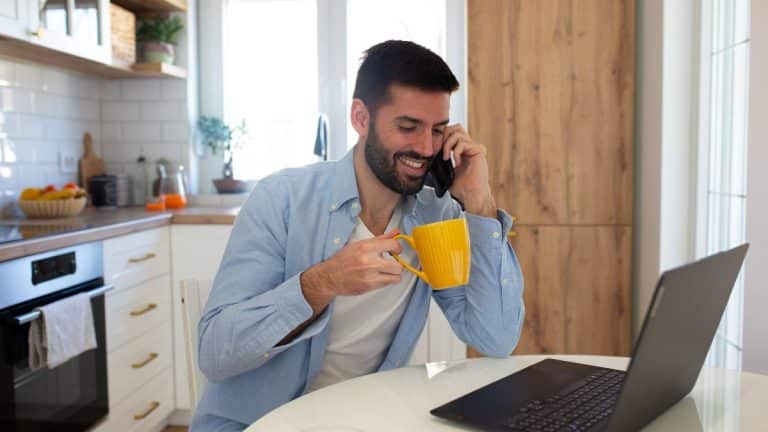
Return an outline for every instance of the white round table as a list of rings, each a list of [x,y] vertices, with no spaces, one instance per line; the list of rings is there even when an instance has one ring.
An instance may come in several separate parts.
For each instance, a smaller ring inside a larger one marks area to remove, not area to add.
[[[579,356],[512,356],[506,359],[475,359],[457,362],[421,365],[373,374],[350,380],[312,392],[274,410],[247,428],[247,432],[307,432],[446,431],[474,430],[429,415],[431,409],[546,358],[552,358],[625,370],[630,359],[621,357]],[[768,431],[768,376],[730,370],[703,368],[693,392],[646,427],[646,431]]]

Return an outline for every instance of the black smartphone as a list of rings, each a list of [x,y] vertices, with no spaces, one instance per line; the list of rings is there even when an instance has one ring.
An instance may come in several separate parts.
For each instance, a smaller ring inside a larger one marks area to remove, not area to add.
[[[442,150],[433,158],[429,171],[432,180],[432,184],[438,197],[442,197],[450,188],[454,180],[455,174],[452,159],[444,160],[442,156]]]

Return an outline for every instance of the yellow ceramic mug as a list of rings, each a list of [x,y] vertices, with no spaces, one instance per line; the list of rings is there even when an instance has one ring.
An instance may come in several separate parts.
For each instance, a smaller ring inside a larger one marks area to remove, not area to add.
[[[434,289],[443,289],[467,284],[469,280],[471,260],[470,242],[468,228],[465,219],[452,219],[415,227],[411,236],[400,234],[393,238],[406,240],[415,251],[424,271],[419,271],[404,261],[396,254],[391,255],[404,267],[422,279]]]

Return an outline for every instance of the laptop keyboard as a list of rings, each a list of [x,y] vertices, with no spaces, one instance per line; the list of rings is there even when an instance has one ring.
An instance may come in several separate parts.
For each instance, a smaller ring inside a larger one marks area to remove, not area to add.
[[[585,431],[611,415],[626,372],[605,369],[598,371],[566,388],[562,391],[542,400],[531,401],[528,405],[522,408],[504,424],[508,429],[514,431],[570,432]]]

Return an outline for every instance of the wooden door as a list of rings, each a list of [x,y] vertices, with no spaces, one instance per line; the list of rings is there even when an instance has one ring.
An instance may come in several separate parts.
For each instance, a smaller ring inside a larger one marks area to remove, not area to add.
[[[631,321],[631,258],[633,175],[634,0],[468,0],[469,130],[474,139],[488,147],[491,182],[498,205],[517,217],[518,224],[513,244],[520,259],[525,279],[526,323],[516,353],[629,354]]]

